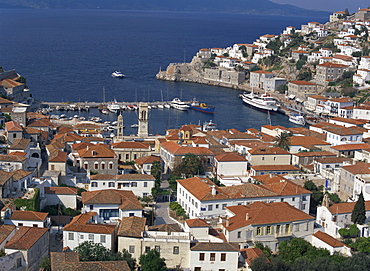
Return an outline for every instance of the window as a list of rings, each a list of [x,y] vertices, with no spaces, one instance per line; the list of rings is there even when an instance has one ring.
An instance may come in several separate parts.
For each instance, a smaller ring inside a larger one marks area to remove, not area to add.
[[[237,238],[241,238],[241,231],[238,231],[237,234]]]
[[[90,205],[90,210],[93,210],[93,205]]]
[[[295,197],[292,197],[292,201],[295,201]]]
[[[87,171],[88,167],[88,163],[84,163],[84,169],[86,169]]]
[[[94,169],[99,169],[99,164],[96,162],[94,165]]]
[[[257,235],[262,235],[262,227],[257,227],[256,234]]]
[[[135,253],[135,246],[131,245],[129,247],[129,253]]]
[[[224,210],[227,206],[227,204],[222,204],[222,210]]]
[[[55,165],[51,165],[51,170],[55,170]]]
[[[144,182],[144,187],[148,187],[148,182]]]
[[[226,253],[221,253],[221,261],[226,261]]]
[[[92,182],[91,185],[93,187],[98,187],[98,183],[96,182]]]
[[[109,169],[113,169],[113,163],[111,161],[109,164]]]
[[[127,154],[125,156],[127,161],[128,159],[129,161],[129,154]]]
[[[306,221],[304,230],[307,231],[308,231],[308,229],[309,223],[307,222]]]
[[[219,204],[216,204],[215,208],[218,209],[219,209]]]
[[[145,253],[148,253],[150,250],[150,246],[146,246],[145,249]]]
[[[129,213],[129,217],[131,217],[135,215],[134,213]]]
[[[81,241],[82,240],[84,239],[84,235],[82,233],[80,236]]]
[[[295,231],[299,231],[299,224],[296,224],[295,227]]]
[[[22,258],[17,258],[16,263],[17,264],[17,268],[21,267],[22,265]]]
[[[199,203],[195,202],[195,207],[198,208],[198,204]]]
[[[208,211],[212,211],[213,207],[213,205],[208,205]]]
[[[137,187],[137,182],[132,182],[131,185],[131,187]]]
[[[18,223],[18,226],[23,226],[23,223]]]
[[[37,224],[33,224],[33,227],[38,227],[38,225]]]
[[[105,163],[103,161],[101,164],[101,169],[103,169],[104,171],[105,167]]]
[[[155,250],[160,253],[160,246],[155,246]]]
[[[286,224],[285,227],[285,233],[290,233],[291,231],[291,225],[290,224]]]
[[[115,185],[115,183],[113,182],[109,182],[108,186],[110,187],[114,187]]]
[[[199,261],[204,261],[205,259],[205,253],[199,253]]]
[[[94,240],[94,234],[89,234],[88,237],[89,240]]]
[[[272,234],[272,226],[267,226],[266,229],[266,234],[268,235]]]
[[[68,233],[68,240],[74,240],[74,233]]]
[[[100,242],[102,243],[106,243],[106,236],[104,235],[100,235]]]
[[[285,201],[284,200],[284,198],[281,198],[281,202]]]
[[[215,253],[210,253],[210,261],[215,261]]]
[[[306,196],[302,196],[302,200],[305,201],[306,201]]]
[[[174,246],[173,249],[173,254],[179,254],[179,247],[178,246]]]

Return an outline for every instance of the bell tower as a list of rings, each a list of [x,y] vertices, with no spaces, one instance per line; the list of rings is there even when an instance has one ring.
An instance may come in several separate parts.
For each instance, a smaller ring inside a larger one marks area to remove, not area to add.
[[[122,142],[124,138],[123,139],[124,135],[124,122],[122,114],[119,114],[117,120],[117,135],[115,139],[115,142]]]
[[[144,103],[142,102],[140,103],[139,104],[139,108],[138,123],[139,127],[138,128],[138,136],[140,137],[144,137],[144,138],[148,137],[148,103]]]

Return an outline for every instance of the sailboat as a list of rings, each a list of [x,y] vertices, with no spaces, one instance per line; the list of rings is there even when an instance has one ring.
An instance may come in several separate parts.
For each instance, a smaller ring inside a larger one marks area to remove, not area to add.
[[[165,108],[164,107],[163,100],[163,92],[161,88],[161,102],[163,103],[159,104],[158,103],[158,108],[161,109]]]

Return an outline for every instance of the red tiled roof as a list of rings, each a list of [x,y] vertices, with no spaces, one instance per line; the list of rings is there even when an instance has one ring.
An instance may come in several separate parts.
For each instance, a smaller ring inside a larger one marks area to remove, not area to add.
[[[44,234],[48,234],[49,229],[48,228],[28,227],[22,226],[8,242],[5,246],[4,248],[8,249],[21,250],[27,250],[31,248]]]
[[[326,243],[332,247],[345,247],[343,246],[349,247],[340,241],[329,235],[328,234],[321,231],[317,231],[317,232],[312,235],[317,238]]]
[[[203,219],[202,219],[196,218],[198,219],[188,219],[185,221],[187,225],[191,228],[192,227],[208,227],[208,228],[210,227],[207,222]]]
[[[248,265],[249,266],[251,266],[253,260],[259,257],[264,257],[264,255],[261,249],[257,248],[244,248],[246,249],[241,249],[240,252],[243,257]]]
[[[143,232],[145,231],[146,218],[141,218],[134,216],[130,217],[123,217],[119,226],[117,234],[119,236],[133,237],[140,238],[143,236]]]
[[[35,221],[43,221],[47,218],[48,214],[48,213],[37,212],[33,211],[25,211],[15,210],[12,214],[12,215],[10,219],[12,220],[16,220]]]
[[[117,157],[115,153],[112,149],[110,149],[108,145],[101,144],[95,145],[91,144],[93,145],[87,147],[83,149],[78,150],[78,153],[80,157],[87,158],[113,158]]]
[[[161,158],[157,156],[149,155],[151,156],[144,156],[136,159],[135,162],[140,165],[147,164],[152,164],[156,161],[161,162]]]
[[[120,142],[118,143],[113,143],[112,146],[115,149],[127,148],[130,149],[150,149],[150,145],[148,144],[143,143],[139,142]]]
[[[340,203],[334,204],[332,205],[328,208],[331,214],[337,214],[352,213],[354,207],[356,203],[357,202],[346,202],[344,203]],[[370,201],[365,201],[365,209],[366,211],[370,211]]]
[[[259,165],[255,166],[252,166],[252,168],[256,171],[298,171],[300,170],[296,167],[292,165]]]
[[[77,195],[77,188],[69,187],[46,187],[44,188],[45,194],[50,194],[67,195]]]
[[[123,210],[141,210],[142,206],[132,191],[118,190],[109,189],[105,190],[82,192],[82,200],[83,204],[111,204],[118,205]]]
[[[248,160],[244,157],[238,154],[231,152],[229,152],[227,153],[215,156],[215,159],[220,162],[230,162],[243,161],[243,162]]]
[[[81,214],[77,216],[71,221],[71,222],[63,227],[63,231],[84,232],[102,234],[111,234],[115,233],[116,225],[102,224],[95,224],[91,223],[91,224],[87,223],[88,221],[91,217],[91,215],[87,214]]]
[[[290,81],[289,83],[295,84],[298,85],[315,85],[315,84],[310,82],[304,81]]]

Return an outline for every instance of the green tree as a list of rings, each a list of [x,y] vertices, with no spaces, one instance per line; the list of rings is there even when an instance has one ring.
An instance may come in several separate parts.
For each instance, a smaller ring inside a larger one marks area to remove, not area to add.
[[[26,78],[25,78],[22,76],[21,76],[17,79],[15,80],[18,82],[24,84],[26,84]]]
[[[39,264],[39,268],[43,268],[44,271],[50,271],[51,269],[51,263],[50,258],[46,256],[47,257],[42,258],[42,259]]]
[[[91,241],[87,241],[82,243],[73,250],[76,252],[78,252],[80,261],[117,261],[124,260],[122,253],[118,252],[117,253],[113,252],[105,247],[100,243],[95,243]]]
[[[261,249],[261,250],[267,258],[270,258],[272,254],[272,252],[270,248],[270,246],[269,248],[266,244],[265,246],[262,242],[256,242],[255,247]]]
[[[136,262],[136,260],[132,258],[132,255],[125,249],[123,249],[122,254],[122,260],[126,261],[127,262],[129,267],[131,271],[135,270]]]
[[[357,227],[357,225],[355,224],[351,224],[348,230],[348,228],[342,228],[338,230],[338,233],[343,237],[357,237],[359,235],[360,231]]]
[[[152,163],[151,170],[151,174],[155,179],[155,186],[156,188],[160,187],[161,183],[161,176],[162,170],[161,163],[159,161],[155,161]]]
[[[275,147],[278,147],[284,150],[289,151],[291,145],[289,137],[293,136],[292,135],[291,133],[283,132],[281,133],[275,137],[274,144]]]
[[[204,174],[204,161],[194,154],[189,153],[185,155],[185,156],[182,160],[174,169],[174,174],[180,176],[185,175],[185,177],[192,177],[195,175],[200,174]]]
[[[160,253],[153,249],[147,253],[140,256],[139,261],[141,266],[141,270],[144,271],[165,271],[167,270],[165,260],[162,258],[160,258]]]
[[[366,238],[367,237],[358,237],[355,242],[350,244],[349,246],[354,249],[358,250],[358,251],[366,253],[370,253],[370,237]]]
[[[285,94],[288,89],[287,84],[283,84],[278,87],[278,92],[282,94]]]
[[[317,187],[315,183],[310,180],[304,183],[304,188],[312,192],[311,196],[310,205],[310,213],[316,213],[317,207],[322,201],[324,195],[323,191],[323,187],[322,185],[318,187]]]
[[[361,192],[358,199],[358,200],[355,205],[351,215],[351,221],[356,224],[363,224],[366,218],[366,214],[365,205],[364,199],[362,191]]]

